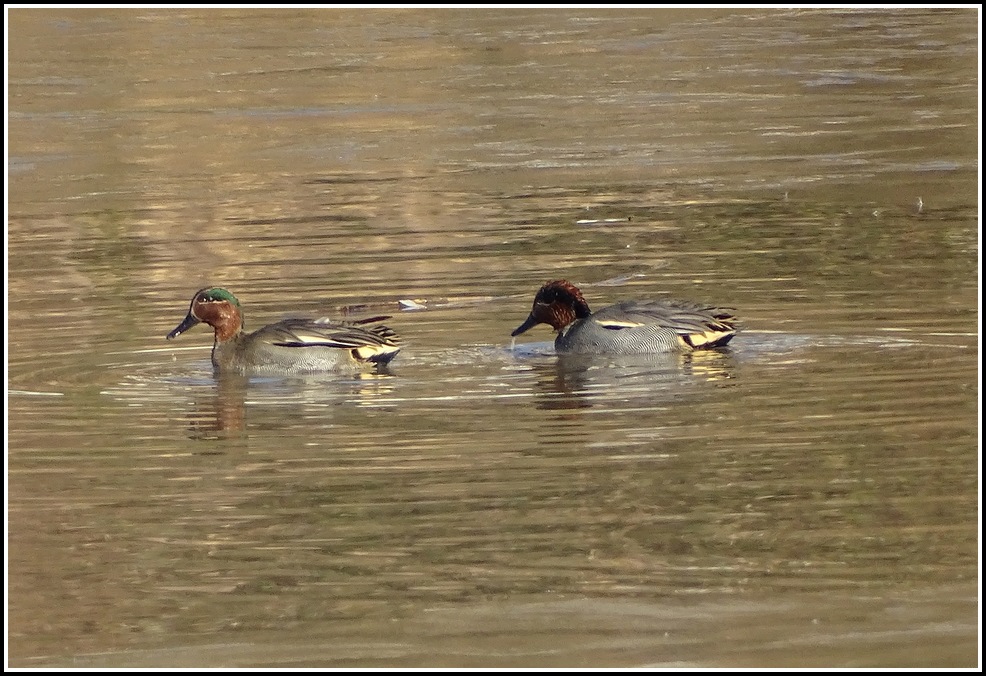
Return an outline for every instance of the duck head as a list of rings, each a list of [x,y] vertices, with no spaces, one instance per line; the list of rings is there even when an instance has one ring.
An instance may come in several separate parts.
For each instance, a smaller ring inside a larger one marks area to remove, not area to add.
[[[542,323],[548,324],[556,331],[560,330],[576,320],[588,317],[591,312],[579,289],[570,282],[563,280],[555,280],[545,284],[540,288],[535,297],[532,309],[527,319],[516,329],[510,335],[515,337],[527,331],[536,325]]]
[[[225,289],[217,287],[206,287],[196,292],[192,299],[188,313],[182,322],[165,337],[170,341],[199,323],[206,323],[214,329],[216,342],[223,342],[232,338],[242,329],[242,315],[239,302],[234,295]]]

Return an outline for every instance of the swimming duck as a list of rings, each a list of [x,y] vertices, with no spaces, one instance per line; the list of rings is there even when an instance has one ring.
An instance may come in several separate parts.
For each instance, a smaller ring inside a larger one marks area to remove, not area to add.
[[[400,351],[400,341],[393,329],[377,323],[387,317],[374,317],[348,322],[327,319],[290,318],[263,327],[251,333],[244,332],[241,304],[232,293],[221,287],[207,287],[195,292],[187,316],[166,338],[171,340],[201,322],[213,327],[215,340],[212,352],[212,362],[217,372],[232,371],[243,373],[302,373],[326,371],[354,371],[366,365],[385,365]]]
[[[592,313],[579,288],[564,279],[545,283],[536,294],[530,315],[511,335],[515,337],[544,322],[558,332],[554,344],[558,353],[605,354],[647,354],[671,352],[688,352],[699,349],[714,348],[726,345],[738,331],[734,317],[728,309],[675,300],[627,300]]]

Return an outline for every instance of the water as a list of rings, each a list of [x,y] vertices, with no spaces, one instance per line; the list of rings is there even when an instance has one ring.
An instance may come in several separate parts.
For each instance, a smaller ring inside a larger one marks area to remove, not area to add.
[[[8,662],[10,666],[640,667],[655,666],[976,667],[978,650],[978,237],[977,14],[974,10],[28,10],[10,10],[8,205]],[[386,315],[408,343],[387,372],[356,377],[214,378],[208,359],[211,337],[202,327],[167,342],[196,288],[225,285],[242,300],[250,329],[289,315]],[[678,297],[736,308],[744,327],[727,352],[668,358],[559,359],[544,325],[510,343],[541,282],[562,276],[579,284],[592,308],[623,298]]]

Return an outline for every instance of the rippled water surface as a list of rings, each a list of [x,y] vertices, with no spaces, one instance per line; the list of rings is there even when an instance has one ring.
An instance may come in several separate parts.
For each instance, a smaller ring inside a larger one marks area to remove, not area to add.
[[[153,667],[976,667],[979,663],[978,10],[605,10],[9,9],[8,283],[8,665],[13,666]],[[387,316],[407,344],[388,370],[354,376],[215,377],[209,364],[210,333],[201,326],[167,342],[197,288],[215,283],[236,293],[251,329],[289,315]],[[511,342],[540,284],[555,277],[577,282],[594,309],[623,298],[677,297],[735,308],[744,329],[725,351],[659,358],[557,358],[544,325]]]

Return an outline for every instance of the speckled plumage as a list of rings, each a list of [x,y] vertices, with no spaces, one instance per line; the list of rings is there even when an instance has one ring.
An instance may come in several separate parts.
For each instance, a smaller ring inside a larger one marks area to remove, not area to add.
[[[729,310],[685,301],[669,300],[623,301],[592,313],[578,288],[563,279],[546,283],[538,290],[529,318],[511,334],[516,337],[539,323],[547,323],[558,332],[555,341],[556,351],[560,353],[607,354],[640,354],[688,351],[725,346],[737,332],[735,319]]]
[[[329,371],[355,371],[366,365],[387,364],[400,350],[400,340],[393,330],[381,324],[366,326],[386,318],[378,317],[348,322],[325,319],[292,318],[265,326],[252,333],[244,333],[242,314],[238,300],[227,290],[216,287],[208,287],[195,292],[186,318],[166,337],[171,340],[202,321],[214,329],[215,339],[212,354],[212,363],[218,372],[232,371],[240,373],[299,373]]]

